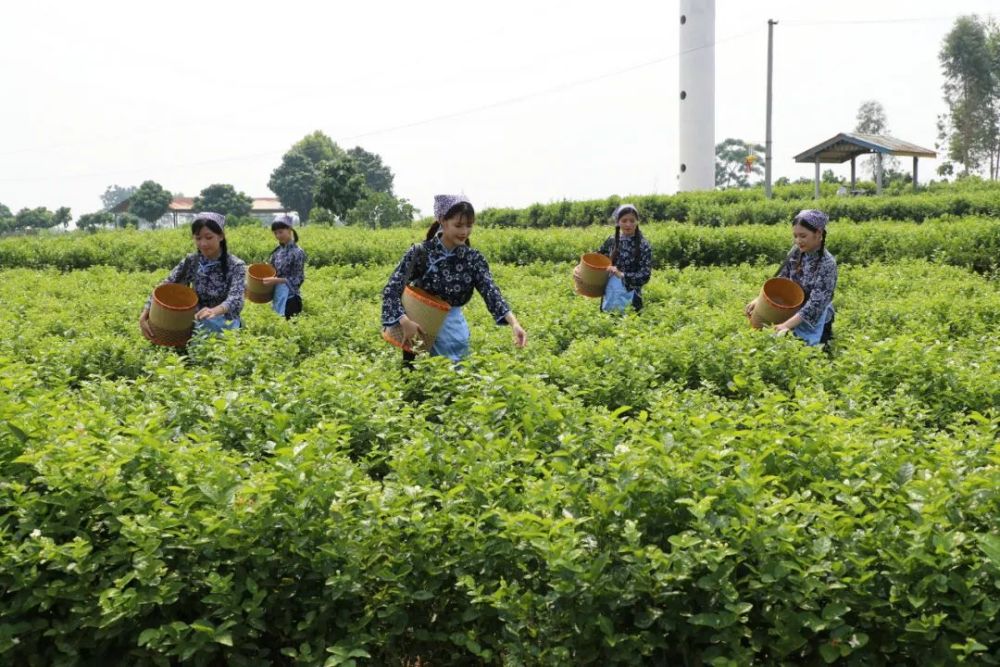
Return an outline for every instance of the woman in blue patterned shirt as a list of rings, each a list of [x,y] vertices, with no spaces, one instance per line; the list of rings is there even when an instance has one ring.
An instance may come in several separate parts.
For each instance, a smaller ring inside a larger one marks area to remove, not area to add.
[[[302,311],[302,302],[300,290],[305,279],[304,268],[307,259],[306,254],[298,245],[299,237],[294,227],[294,219],[288,214],[276,218],[270,227],[279,245],[271,254],[269,261],[276,269],[276,276],[262,279],[264,284],[275,286],[271,304],[274,311],[288,319]]]
[[[475,220],[475,212],[470,202],[462,195],[436,195],[434,202],[435,221],[427,232],[426,240],[410,248],[392,274],[382,293],[382,325],[387,328],[399,324],[402,330],[403,344],[408,348],[423,331],[417,323],[406,316],[401,299],[406,285],[418,287],[442,299],[452,307],[430,351],[432,355],[446,356],[455,361],[467,356],[469,348],[469,331],[461,308],[470,301],[473,290],[478,290],[497,325],[510,324],[515,346],[524,347],[527,336],[493,280],[487,262],[480,252],[470,247],[468,240]],[[404,360],[412,362],[413,354],[404,351]]]
[[[790,331],[810,345],[826,345],[833,335],[834,308],[832,303],[838,275],[837,265],[834,257],[825,247],[828,216],[820,210],[801,210],[792,221],[794,244],[776,276],[791,279],[802,287],[805,294],[805,301],[795,315],[774,327],[776,333],[784,334]],[[756,304],[755,300],[746,305],[745,312],[749,317]]]
[[[190,228],[197,251],[184,258],[171,272],[163,283],[176,283],[192,286],[198,297],[198,310],[195,315],[195,329],[213,332],[240,328],[240,315],[244,301],[246,265],[241,259],[228,252],[224,231],[225,216],[210,211],[197,214]],[[140,329],[146,338],[154,340],[148,322],[151,297],[146,303],[139,321]]]
[[[636,312],[643,308],[642,287],[651,279],[652,265],[652,255],[651,246],[638,227],[639,213],[634,205],[625,203],[617,207],[612,215],[612,222],[615,226],[615,234],[606,239],[597,252],[610,258],[612,263],[606,270],[610,274],[602,304],[602,311],[625,310],[630,303]]]

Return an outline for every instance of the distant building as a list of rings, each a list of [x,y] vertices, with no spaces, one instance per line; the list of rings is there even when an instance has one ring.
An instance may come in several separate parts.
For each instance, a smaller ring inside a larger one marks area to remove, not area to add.
[[[166,213],[153,225],[143,222],[141,228],[162,227],[167,226],[176,227],[190,223],[198,211],[194,210],[194,197],[174,197],[170,204]],[[294,211],[283,206],[277,197],[261,197],[253,199],[250,216],[258,219],[264,224],[269,224],[276,215],[290,214],[297,219],[299,215]],[[116,215],[128,212],[130,205],[130,199],[125,199],[110,210]]]

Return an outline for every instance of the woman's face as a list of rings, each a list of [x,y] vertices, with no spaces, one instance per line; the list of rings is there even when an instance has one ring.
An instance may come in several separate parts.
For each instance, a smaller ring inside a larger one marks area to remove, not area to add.
[[[466,243],[471,234],[474,223],[474,218],[470,216],[459,214],[441,221],[442,237],[442,241],[449,249]]]
[[[631,212],[625,212],[618,220],[618,225],[623,236],[630,236],[634,235],[638,222],[636,215]]]
[[[793,235],[793,239],[797,247],[803,252],[812,252],[816,250],[820,247],[823,235],[821,231],[813,231],[798,223],[792,227]]]
[[[274,235],[279,244],[284,245],[288,243],[292,238],[292,232],[291,228],[287,227],[280,227],[272,231]]]
[[[202,226],[193,237],[196,246],[199,252],[206,258],[213,258],[219,255],[221,251],[221,243],[225,236],[214,233],[206,226]]]

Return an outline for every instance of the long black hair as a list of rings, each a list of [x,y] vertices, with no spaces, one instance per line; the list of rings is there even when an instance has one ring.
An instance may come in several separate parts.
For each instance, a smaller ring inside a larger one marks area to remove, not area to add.
[[[228,253],[227,244],[222,227],[218,223],[213,220],[207,219],[197,219],[191,223],[191,232],[192,236],[196,235],[202,228],[206,228],[210,231],[223,237],[220,243],[221,251],[220,259],[224,280],[228,280]]]
[[[456,216],[460,216],[460,221],[466,219],[473,223],[475,220],[475,213],[474,208],[470,202],[459,202],[448,209],[442,219],[450,219]],[[429,228],[427,232],[425,240],[429,241],[433,239],[440,229],[440,221],[435,220]],[[468,237],[465,242],[466,246],[471,246]]]
[[[299,237],[296,230],[285,222],[276,221],[271,224],[271,231],[273,232],[279,229],[284,228],[291,229],[295,244],[299,242]],[[273,259],[273,256],[281,247],[280,243],[272,252],[270,255]]]
[[[639,220],[639,214],[635,209],[629,208],[625,208],[615,221],[615,239],[610,259],[612,264],[616,266],[619,255],[620,227],[617,222],[624,214],[632,212],[636,217],[636,226],[634,234],[635,244],[633,248],[633,257],[634,261],[639,261],[640,257],[640,252],[643,236],[640,228],[638,224]]]

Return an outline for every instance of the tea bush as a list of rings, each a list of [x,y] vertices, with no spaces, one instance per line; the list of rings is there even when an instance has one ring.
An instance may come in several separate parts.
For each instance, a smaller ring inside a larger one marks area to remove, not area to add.
[[[145,239],[169,239],[161,258],[169,265],[188,244],[181,234],[105,237],[137,263],[130,271],[96,265],[79,271],[7,267],[0,278],[0,577],[0,662],[19,665],[122,664],[346,665],[815,664],[995,664],[1000,661],[1000,411],[1000,299],[994,274],[976,274],[958,250],[993,223],[964,220],[953,227],[903,225],[888,262],[859,237],[842,248],[865,262],[842,264],[831,354],[748,328],[741,309],[775,267],[757,263],[679,268],[660,258],[641,316],[601,314],[595,301],[573,296],[569,276],[575,253],[591,236],[566,251],[547,235],[516,235],[539,255],[524,265],[494,261],[494,275],[529,333],[529,347],[515,351],[507,327],[497,327],[477,297],[467,310],[475,353],[457,369],[442,359],[418,359],[416,372],[402,373],[398,353],[378,337],[380,290],[393,267],[381,253],[406,248],[408,235],[381,231],[368,245],[335,229],[312,240],[326,265],[309,269],[302,316],[287,322],[262,305],[246,304],[244,330],[194,345],[184,354],[147,344],[137,332],[138,311],[163,268],[144,264]],[[954,243],[930,259],[905,259],[909,248]],[[478,232],[473,241],[504,258],[501,237]],[[266,237],[241,228],[239,242],[266,249]],[[334,263],[362,247],[371,261]],[[723,237],[752,247],[754,235]],[[671,225],[650,232],[667,240]]]
[[[922,223],[879,221],[834,223],[830,226],[828,246],[841,263],[893,262],[904,259],[929,259],[986,272],[1000,265],[1000,219],[968,217],[931,220]],[[53,238],[0,239],[0,267],[79,269],[103,265],[126,271],[168,270],[194,248],[188,230],[126,231],[63,235]],[[655,266],[731,266],[745,263],[776,262],[784,258],[791,245],[789,225],[745,225],[719,228],[688,224],[644,224],[642,230],[652,244]],[[478,229],[472,241],[493,263],[524,264],[574,261],[583,253],[596,249],[614,231],[608,226],[581,229]],[[312,226],[300,230],[303,248],[308,252],[310,267],[355,265],[374,266],[397,262],[408,247],[423,238],[422,230],[394,229],[377,231]],[[227,236],[230,251],[248,262],[266,261],[276,244],[269,230],[253,227],[232,229]]]

